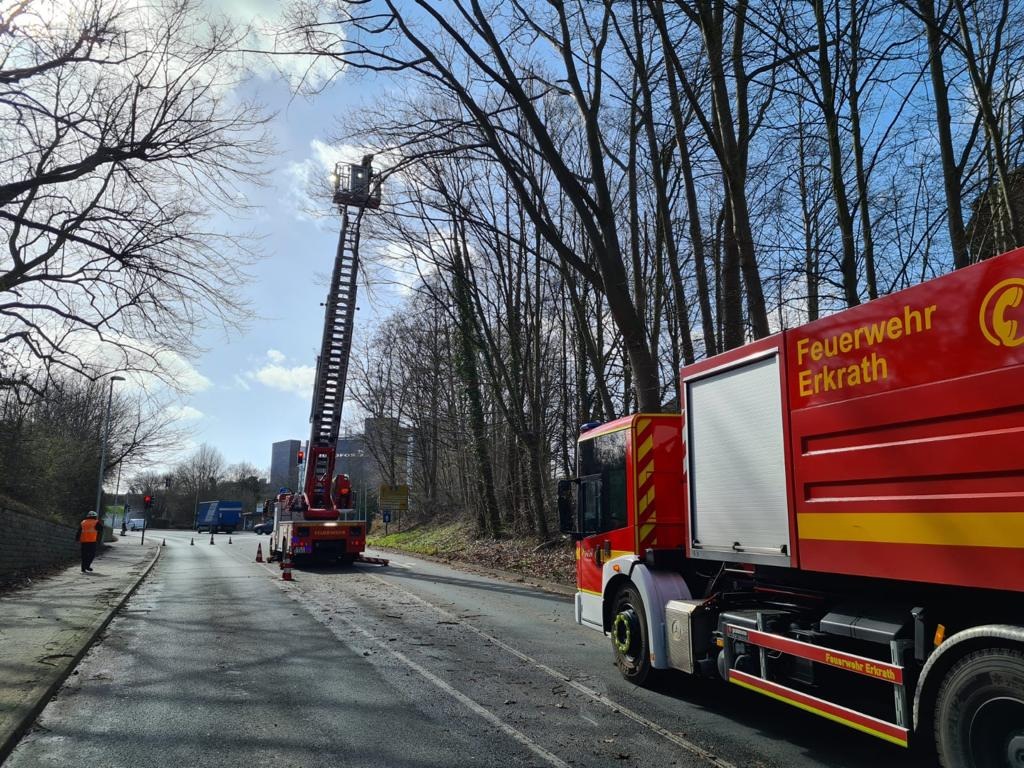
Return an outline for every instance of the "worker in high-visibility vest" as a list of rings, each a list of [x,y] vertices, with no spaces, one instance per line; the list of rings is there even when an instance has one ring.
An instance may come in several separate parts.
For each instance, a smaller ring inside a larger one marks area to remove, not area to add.
[[[82,520],[76,535],[76,541],[80,541],[81,549],[81,569],[83,573],[92,571],[92,562],[95,556],[98,543],[102,534],[103,525],[95,511],[89,511],[86,518]]]

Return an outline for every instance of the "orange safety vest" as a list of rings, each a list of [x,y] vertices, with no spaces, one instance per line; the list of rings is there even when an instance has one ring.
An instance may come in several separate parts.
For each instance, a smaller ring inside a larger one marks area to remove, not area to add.
[[[97,518],[87,518],[81,522],[80,542],[85,543],[95,543],[98,537],[97,528],[99,522]]]

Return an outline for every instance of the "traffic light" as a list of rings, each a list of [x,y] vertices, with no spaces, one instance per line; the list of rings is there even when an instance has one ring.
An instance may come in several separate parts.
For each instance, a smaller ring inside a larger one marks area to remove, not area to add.
[[[143,498],[144,505],[144,509],[148,511],[152,507],[153,497],[150,495],[145,495]]]
[[[297,453],[297,464],[302,464],[304,460],[304,451],[300,449]]]

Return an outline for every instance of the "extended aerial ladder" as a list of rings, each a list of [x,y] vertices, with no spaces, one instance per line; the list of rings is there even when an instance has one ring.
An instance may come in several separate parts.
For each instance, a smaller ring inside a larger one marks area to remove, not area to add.
[[[361,164],[339,165],[335,167],[333,200],[342,216],[336,256],[326,301],[322,342],[318,358],[311,414],[311,432],[307,450],[302,490],[296,493],[281,493],[275,511],[275,524],[271,547],[272,556],[279,557],[290,551],[293,555],[332,557],[350,562],[356,559],[383,564],[387,561],[362,557],[368,525],[366,517],[351,507],[351,486],[346,476],[334,477],[336,450],[347,377],[356,307],[360,226],[366,210],[380,207],[380,178],[372,170],[372,155],[366,155]]]
[[[334,520],[338,515],[332,482],[335,463],[335,455],[348,371],[357,292],[359,234],[362,217],[367,208],[376,209],[380,204],[379,176],[374,174],[371,165],[372,155],[366,155],[360,165],[337,166],[334,173],[335,189],[333,199],[341,214],[341,226],[335,262],[326,302],[322,343],[318,359],[311,415],[312,424],[302,497],[296,497],[293,503],[303,505],[306,518]]]

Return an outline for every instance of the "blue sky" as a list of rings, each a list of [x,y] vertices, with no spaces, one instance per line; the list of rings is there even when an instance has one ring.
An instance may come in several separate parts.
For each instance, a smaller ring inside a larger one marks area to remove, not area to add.
[[[344,76],[313,100],[293,96],[286,79],[273,75],[259,78],[248,86],[276,117],[272,124],[277,154],[267,163],[264,187],[246,187],[242,190],[255,209],[242,221],[214,218],[216,227],[248,229],[258,236],[263,259],[248,269],[253,280],[241,290],[255,314],[245,331],[225,331],[220,325],[208,327],[199,338],[206,351],[191,363],[194,370],[185,373],[194,383],[175,409],[180,416],[179,425],[192,433],[171,463],[205,442],[219,449],[229,463],[244,461],[268,469],[273,441],[308,438],[313,375],[322,332],[324,297],[337,243],[339,216],[318,219],[309,215],[309,180],[326,177],[336,158],[357,157],[358,148],[333,146],[328,139],[336,130],[336,115],[367,102],[368,82]],[[401,289],[378,283],[370,297],[362,288],[357,315],[354,346],[398,297]],[[360,415],[347,397],[343,423],[358,426]]]

